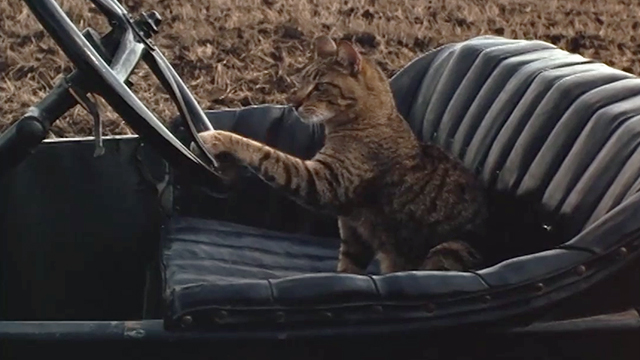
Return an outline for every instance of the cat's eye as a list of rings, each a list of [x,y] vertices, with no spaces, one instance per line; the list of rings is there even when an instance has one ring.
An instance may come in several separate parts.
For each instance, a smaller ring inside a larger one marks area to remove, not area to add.
[[[315,90],[318,91],[323,92],[321,91],[326,91],[328,87],[326,83],[317,83],[315,87]]]
[[[320,92],[324,92],[328,90],[330,90],[330,88],[334,88],[337,86],[332,83],[326,82],[320,82],[316,83],[314,90]]]

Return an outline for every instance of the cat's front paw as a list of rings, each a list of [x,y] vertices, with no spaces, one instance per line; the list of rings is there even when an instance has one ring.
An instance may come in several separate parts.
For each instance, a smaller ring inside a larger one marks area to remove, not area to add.
[[[232,134],[222,131],[210,130],[212,131],[208,131],[200,133],[198,135],[203,143],[206,151],[214,157],[221,154],[226,153],[232,152]],[[192,148],[193,148],[195,144],[192,144]]]

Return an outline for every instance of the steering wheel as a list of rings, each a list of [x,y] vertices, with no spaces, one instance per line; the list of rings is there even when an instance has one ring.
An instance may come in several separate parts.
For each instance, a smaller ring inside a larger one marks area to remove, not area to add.
[[[218,162],[207,152],[196,133],[212,130],[212,126],[191,93],[170,64],[149,38],[157,32],[161,19],[157,12],[151,11],[134,20],[123,6],[115,0],[90,0],[108,19],[113,30],[97,41],[90,41],[91,37],[83,35],[54,0],[24,0],[34,15],[77,69],[75,78],[82,90],[100,95],[132,128],[136,133],[147,140],[171,165],[184,171],[193,179],[205,181],[209,185],[215,184],[220,185],[224,184],[217,169]],[[199,148],[204,156],[198,157],[173,135],[141,101],[129,88],[126,83],[133,70],[141,59],[146,63],[176,104],[182,119],[187,122],[191,139]],[[68,101],[58,101],[59,105],[54,118],[48,121],[52,122],[78,102]],[[111,54],[105,50],[105,43],[110,44],[109,48],[115,51]]]

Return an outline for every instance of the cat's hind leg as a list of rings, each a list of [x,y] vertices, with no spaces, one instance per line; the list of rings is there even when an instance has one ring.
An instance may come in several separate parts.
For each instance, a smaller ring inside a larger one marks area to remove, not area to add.
[[[481,255],[472,247],[468,243],[461,241],[448,241],[436,246],[430,250],[422,267],[423,270],[436,270],[463,271],[476,268],[482,261]]]
[[[338,224],[340,233],[341,241],[337,271],[343,273],[364,274],[367,268],[375,256],[375,252],[371,244],[364,239],[362,237],[355,227],[349,224],[343,219],[339,217]]]

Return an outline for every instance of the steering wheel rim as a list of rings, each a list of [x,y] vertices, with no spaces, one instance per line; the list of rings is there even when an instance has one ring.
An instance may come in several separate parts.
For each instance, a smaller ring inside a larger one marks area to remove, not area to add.
[[[213,129],[199,106],[186,86],[166,59],[141,32],[136,26],[125,8],[114,0],[90,0],[108,18],[114,30],[121,32],[118,48],[109,66],[98,52],[84,37],[80,31],[62,10],[55,0],[24,0],[37,19],[77,69],[92,80],[90,91],[98,94],[140,135],[148,139],[150,144],[158,149],[173,166],[184,169],[190,176],[197,180],[202,180],[209,185],[213,182],[224,187],[225,183],[217,170],[218,162],[204,149],[204,145],[196,133]],[[171,96],[190,129],[191,140],[198,145],[208,159],[202,159],[196,155],[173,135],[124,83],[142,58]]]

